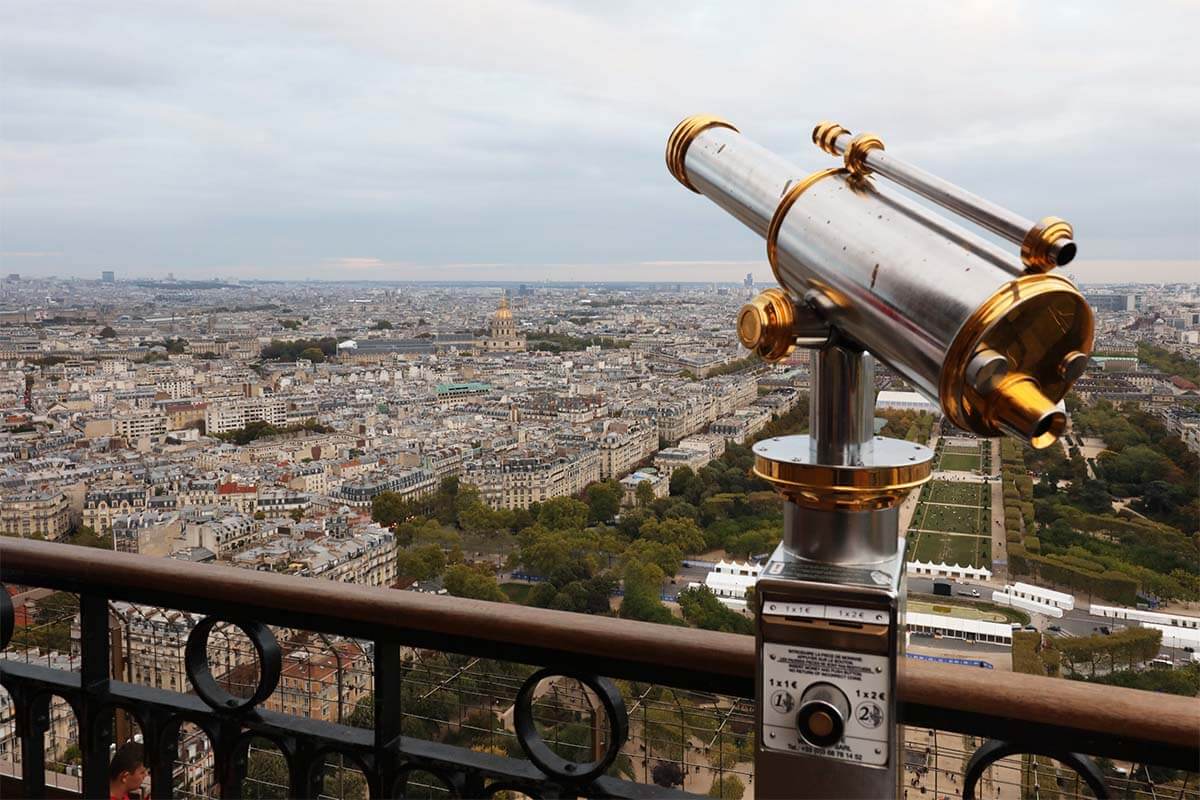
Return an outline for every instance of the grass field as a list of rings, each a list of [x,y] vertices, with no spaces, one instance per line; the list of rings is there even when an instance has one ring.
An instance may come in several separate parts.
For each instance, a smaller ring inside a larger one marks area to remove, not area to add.
[[[981,620],[1003,623],[1009,621],[1003,614],[984,610],[976,607],[963,605],[949,605],[928,603],[910,600],[907,605],[908,609],[919,613],[938,614],[966,619]]]
[[[957,453],[943,451],[938,464],[938,469],[942,471],[974,471],[981,469],[981,458],[978,453],[973,454]]]
[[[985,484],[942,481],[934,481],[931,485],[928,500],[917,507],[908,534],[907,559],[929,562],[966,565],[991,568],[991,524],[984,493],[990,489]]]
[[[933,503],[939,503],[980,506],[982,502],[984,485],[977,483],[965,483],[945,481],[931,481],[929,501]]]
[[[989,614],[995,617],[1000,621],[1015,622],[1025,626],[1030,623],[1029,614],[1018,609],[999,606],[984,600],[971,600],[964,598],[955,600],[963,605],[955,606],[956,610],[963,608],[972,608],[983,614]],[[944,607],[945,602],[939,602],[942,598],[936,596],[924,594],[918,594],[910,592],[908,604],[911,609],[914,602],[927,606],[938,605]],[[914,600],[913,597],[920,597],[922,600]]]
[[[907,559],[927,562],[966,565],[991,568],[991,541],[989,537],[921,531],[909,533]]]
[[[940,505],[925,503],[914,517],[914,527],[920,530],[931,531],[940,531],[979,535],[990,532],[990,528],[984,525],[982,508],[978,506]]]

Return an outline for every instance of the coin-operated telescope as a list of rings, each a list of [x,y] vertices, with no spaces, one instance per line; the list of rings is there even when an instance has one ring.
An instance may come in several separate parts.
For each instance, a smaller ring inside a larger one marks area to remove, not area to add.
[[[736,330],[743,345],[773,362],[801,347],[813,348],[810,435],[771,438],[755,445],[755,471],[784,495],[784,536],[757,583],[757,718],[756,795],[764,798],[887,797],[899,794],[903,735],[897,723],[896,675],[903,649],[904,547],[899,528],[899,507],[914,488],[929,480],[932,451],[919,444],[874,436],[874,365],[876,357],[901,375],[957,425],[982,437],[1010,434],[1040,449],[1056,442],[1067,421],[1058,404],[1087,365],[1094,329],[1092,312],[1072,282],[1050,271],[1069,262],[1077,252],[1070,224],[1053,217],[1032,222],[887,154],[881,138],[822,122],[813,132],[814,143],[844,164],[815,172],[803,170],[745,138],[732,124],[712,116],[695,116],[680,122],[669,138],[666,155],[669,170],[685,187],[704,195],[766,239],[768,261],[780,286],[755,296],[739,313]],[[894,190],[883,177],[1019,246],[1019,257]]]

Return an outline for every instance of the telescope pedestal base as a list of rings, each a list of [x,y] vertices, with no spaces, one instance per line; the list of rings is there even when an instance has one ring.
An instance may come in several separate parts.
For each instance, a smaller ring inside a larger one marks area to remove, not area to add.
[[[890,558],[865,564],[824,562],[801,558],[782,543],[765,566],[756,587],[757,635],[755,795],[766,800],[815,800],[827,798],[889,798],[898,796],[902,771],[903,729],[899,726],[895,695],[898,659],[903,656],[904,541],[896,538],[895,515],[877,522],[892,535],[896,548]],[[840,516],[845,512],[817,512]]]

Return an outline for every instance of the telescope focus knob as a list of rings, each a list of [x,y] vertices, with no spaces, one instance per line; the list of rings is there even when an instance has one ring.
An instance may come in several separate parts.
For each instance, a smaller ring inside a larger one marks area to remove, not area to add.
[[[815,308],[808,302],[797,304],[786,291],[774,288],[762,292],[741,308],[738,315],[737,330],[741,344],[767,361],[777,361],[789,356],[796,346],[807,347],[821,347],[830,340],[830,327]]]
[[[746,348],[755,352],[765,360],[776,361],[788,356],[794,348],[793,326],[795,321],[795,309],[792,299],[780,289],[769,289],[756,296],[739,311],[737,329],[741,344]]]
[[[817,683],[810,686],[802,695],[796,721],[799,734],[804,741],[813,747],[826,748],[834,746],[843,738],[846,722],[850,713],[850,704],[844,693],[834,685],[827,683]]]

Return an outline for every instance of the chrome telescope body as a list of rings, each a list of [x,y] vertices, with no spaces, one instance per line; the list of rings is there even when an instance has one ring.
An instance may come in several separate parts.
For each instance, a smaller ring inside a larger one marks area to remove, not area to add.
[[[960,427],[986,437],[1008,433],[1042,448],[1054,442],[1065,428],[1065,414],[1055,407],[1087,364],[1095,328],[1090,308],[1071,281],[1047,271],[1075,255],[1071,226],[1048,219],[1035,224],[883,153],[882,142],[870,134],[856,137],[828,122],[814,130],[814,141],[829,153],[844,155],[846,166],[818,171],[804,170],[749,140],[726,121],[701,115],[683,121],[669,137],[667,167],[684,186],[707,197],[766,239],[768,259],[781,290],[768,290],[741,310],[737,329],[743,344],[771,361],[785,357],[794,346],[841,339],[855,343],[898,372]],[[1021,245],[1022,259],[877,180],[872,172],[893,180]],[[815,328],[814,317],[828,326],[825,334]]]

